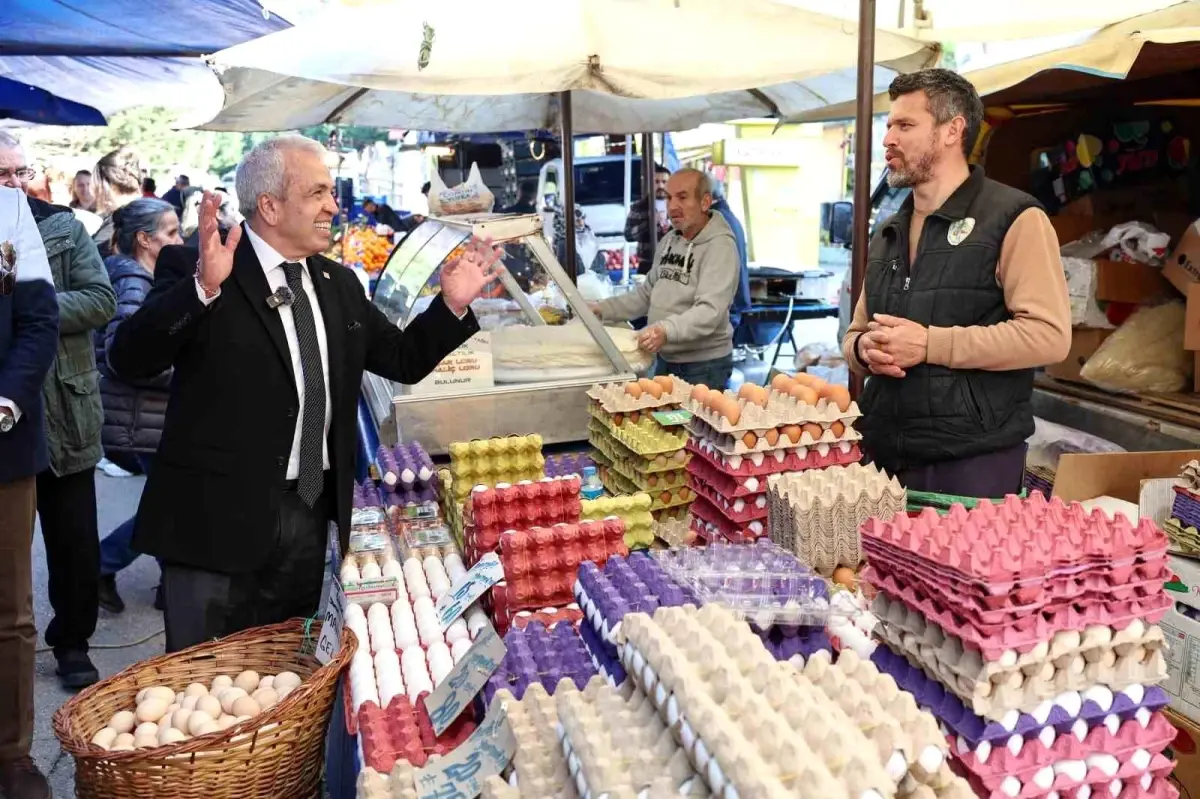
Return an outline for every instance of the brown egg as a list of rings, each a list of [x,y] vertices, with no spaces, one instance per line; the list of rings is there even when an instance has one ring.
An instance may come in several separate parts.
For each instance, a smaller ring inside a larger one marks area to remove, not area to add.
[[[690,398],[695,401],[707,406],[707,400],[711,392],[707,386],[702,384],[698,384],[691,389]]]
[[[638,382],[644,393],[647,393],[656,399],[661,398],[664,388],[653,380],[646,378],[641,378]]]
[[[751,383],[744,383],[740,388],[737,396],[740,399],[745,399],[750,401],[757,395],[758,385]]]
[[[779,374],[771,381],[771,387],[778,392],[782,393],[786,393],[790,387],[795,381],[792,378],[785,374]]]
[[[687,486],[681,487],[678,491],[679,500],[686,501],[692,497],[692,493]]]
[[[748,430],[742,437],[742,441],[746,447],[752,449],[756,446],[758,439],[755,433]]]
[[[830,428],[836,438],[841,438],[845,432],[845,425],[839,421],[834,421]]]
[[[818,378],[805,372],[798,372],[793,375],[793,381],[800,384],[807,386],[811,385],[812,381]]]
[[[844,412],[848,410],[850,402],[850,396],[847,388],[839,385],[834,385],[830,384],[825,386],[821,392],[821,396],[825,397],[829,402],[836,405],[840,411]]]
[[[765,435],[768,445],[773,447],[777,445],[779,438],[779,431],[773,428],[767,431]]]
[[[732,425],[736,425],[739,421],[741,417],[741,407],[731,398],[727,398],[721,412],[722,416]]]
[[[637,383],[628,383],[625,387],[625,393],[634,399],[639,399],[643,393],[642,387]]]
[[[857,576],[853,569],[843,566],[841,566],[834,570],[832,577],[833,582],[840,584],[851,589],[855,588],[857,581]]]
[[[677,472],[667,472],[663,474],[664,481],[669,485],[673,485],[677,478]]]
[[[641,418],[641,414],[636,411],[630,414],[628,418],[629,422],[635,425],[639,422]]]
[[[806,432],[811,436],[813,440],[818,440],[823,434],[823,430],[820,425],[813,423],[807,423],[802,426],[802,432]]]
[[[647,476],[647,485],[650,487],[655,487],[658,483],[658,476],[653,474],[652,474]]]
[[[799,442],[802,433],[800,425],[785,425],[781,431],[783,436],[787,438],[790,442],[794,444]]]
[[[672,503],[672,495],[670,491],[663,491],[659,496],[660,501],[665,505]]]
[[[623,424],[624,420],[623,414],[617,413],[612,416],[612,422],[614,426],[619,427]]]
[[[766,388],[758,387],[755,393],[755,397],[752,401],[761,407],[765,408],[769,400],[770,393]]]
[[[663,388],[664,391],[669,393],[674,390],[673,377],[666,375],[654,377],[653,381]]]

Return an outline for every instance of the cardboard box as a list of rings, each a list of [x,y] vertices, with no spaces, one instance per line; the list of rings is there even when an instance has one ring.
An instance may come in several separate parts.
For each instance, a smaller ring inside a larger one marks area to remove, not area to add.
[[[1186,229],[1176,245],[1163,268],[1163,275],[1177,290],[1186,295],[1190,286],[1200,281],[1200,220],[1193,223]]]
[[[1169,695],[1172,709],[1194,722],[1200,722],[1200,562],[1188,558],[1171,555],[1168,559],[1177,579],[1166,584],[1167,593],[1174,601],[1174,605],[1160,623],[1167,642],[1166,653],[1168,676],[1162,686]]]
[[[1187,187],[1176,180],[1168,179],[1139,185],[1099,190],[1068,203],[1059,210],[1059,215],[1113,218],[1112,225],[1130,221],[1141,221],[1154,223],[1156,214],[1161,209],[1169,211],[1183,210],[1187,204]]]
[[[1139,502],[1141,482],[1148,479],[1176,477],[1189,461],[1200,458],[1200,450],[1170,450],[1172,451],[1083,454],[1065,454],[1060,457],[1056,470],[1053,494],[1066,502],[1087,500],[1102,496],[1112,496],[1135,504]]]
[[[1142,304],[1171,293],[1170,285],[1165,279],[1161,268],[1135,263],[1096,259],[1095,298],[1100,301]]]
[[[1176,765],[1169,780],[1178,788],[1183,799],[1190,799],[1200,796],[1200,727],[1169,708],[1164,714],[1177,730],[1176,738],[1164,752],[1165,756],[1176,761]]]
[[[1200,350],[1193,353],[1194,361],[1194,368],[1193,389],[1194,393],[1200,394]]]
[[[1047,366],[1044,370],[1046,374],[1057,379],[1077,382],[1081,381],[1080,370],[1086,362],[1114,330],[1077,327],[1072,329],[1072,339],[1071,348],[1066,359],[1060,363]]]
[[[1067,215],[1060,214],[1050,217],[1051,224],[1057,234],[1060,247],[1079,240],[1089,233],[1105,227],[1100,221],[1091,216]]]
[[[1185,292],[1186,304],[1184,339],[1183,346],[1185,350],[1194,351],[1200,350],[1200,283],[1192,283]]]

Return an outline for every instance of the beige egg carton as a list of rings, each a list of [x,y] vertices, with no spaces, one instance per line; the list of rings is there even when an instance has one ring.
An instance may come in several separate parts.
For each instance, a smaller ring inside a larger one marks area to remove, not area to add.
[[[805,663],[802,671],[789,662],[780,666],[795,670],[795,679],[809,681],[840,707],[858,726],[875,747],[882,762],[887,762],[898,756],[903,759],[905,774],[920,784],[936,785],[950,749],[933,715],[920,710],[913,695],[900,690],[891,676],[880,672],[875,664],[858,656],[853,649],[843,649],[835,665],[826,652],[818,652]]]
[[[692,386],[679,378],[672,378],[673,388],[671,392],[663,392],[662,397],[656,398],[646,393],[635,399],[624,390],[627,383],[615,383],[595,384],[587,391],[587,396],[599,404],[607,414],[626,413],[647,410],[651,411],[670,406],[681,406],[687,402]]]
[[[538,681],[530,684],[521,700],[516,700],[506,688],[496,692],[505,707],[507,715],[517,745],[511,768],[515,785],[511,785],[500,779],[492,796],[522,799],[574,799],[579,796],[561,748],[556,730],[559,720],[555,700]],[[578,694],[578,690],[571,679],[563,679],[556,687],[556,695]],[[485,787],[484,796],[490,795]]]
[[[874,466],[855,464],[767,476],[770,507],[768,534],[772,541],[795,554],[804,562],[823,575],[828,576],[839,566],[856,567],[862,560],[859,526],[871,517],[889,519],[906,508],[906,492],[895,478],[890,478]]]
[[[944,763],[928,784],[920,783],[910,774],[900,784],[897,795],[901,799],[977,799],[977,794],[966,780],[954,773],[948,763]]]
[[[1011,710],[1028,713],[1065,692],[1083,691],[1098,685],[1120,691],[1132,685],[1153,685],[1166,678],[1165,637],[1160,627],[1135,620],[1122,631],[1096,624],[1081,631],[1062,631],[1025,654],[1010,649],[998,660],[984,661],[979,651],[963,645],[963,641],[902,603],[890,600],[880,593],[872,608],[881,620],[875,631],[890,647],[943,684],[979,715],[998,720]]]
[[[691,520],[689,516],[682,519],[665,519],[656,521],[653,527],[655,538],[665,543],[672,548],[687,546],[695,541],[695,533],[691,529]]]
[[[728,400],[736,401],[740,410],[740,418],[736,424],[732,424],[723,416],[695,400],[689,398],[685,406],[693,415],[718,432],[728,434],[749,432],[764,433],[770,429],[788,425],[802,425],[808,423],[815,423],[827,426],[838,420],[847,426],[862,415],[856,402],[851,402],[845,412],[823,397],[814,405],[803,403],[789,396],[773,392],[765,407],[726,391],[721,394]]]
[[[828,426],[822,425],[822,434],[815,439],[808,430],[800,430],[794,440],[795,430],[784,431],[774,428],[758,431],[749,430],[740,432],[728,433],[718,431],[695,416],[687,428],[693,439],[702,445],[706,442],[711,445],[711,450],[725,457],[794,450],[803,455],[810,449],[815,448],[823,456],[832,448],[837,447],[847,454],[853,445],[862,439],[861,434],[851,426],[847,425],[840,437],[831,429],[832,421]],[[754,435],[753,447],[746,443],[746,435]]]
[[[1179,476],[1180,485],[1193,494],[1200,493],[1200,461],[1196,460],[1191,460],[1182,469]]]
[[[561,733],[562,749],[577,790],[583,797],[639,797],[650,786],[656,794],[668,796],[707,797],[708,792],[673,733],[661,720],[653,703],[646,695],[636,692],[627,697],[597,675],[589,681],[583,692],[556,692],[555,697]]]
[[[419,795],[415,786],[416,773],[414,767],[406,760],[398,760],[389,775],[383,775],[367,765],[360,772],[356,784],[356,799],[418,799]]]
[[[728,611],[712,604],[698,610],[691,606],[659,609],[652,618],[639,612],[625,616],[622,626],[622,661],[638,687],[652,698],[669,725],[679,728],[681,742],[715,795],[732,788],[740,796],[795,796],[857,799],[893,797],[904,769],[890,774],[874,747],[854,721],[824,693],[781,666],[766,650],[760,638]]]

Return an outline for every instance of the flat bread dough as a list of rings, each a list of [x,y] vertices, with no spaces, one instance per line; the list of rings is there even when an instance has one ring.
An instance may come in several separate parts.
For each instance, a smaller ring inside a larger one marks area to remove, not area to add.
[[[548,326],[516,326],[500,328],[491,332],[493,362],[495,366],[510,369],[536,369],[550,371],[560,369],[599,367],[609,367],[608,359],[582,323],[573,322],[566,325]],[[637,348],[637,332],[627,328],[605,327],[606,332],[634,371],[643,371],[649,364],[653,356]]]

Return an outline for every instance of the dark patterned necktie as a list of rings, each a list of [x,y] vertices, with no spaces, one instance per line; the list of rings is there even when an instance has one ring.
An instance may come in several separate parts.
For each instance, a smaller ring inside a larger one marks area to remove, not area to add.
[[[313,311],[301,280],[302,264],[285,262],[283,266],[288,287],[292,295],[291,307],[300,351],[300,357],[303,374],[304,398],[302,413],[299,458],[298,495],[311,508],[324,489],[323,458],[325,420],[325,387],[322,361]]]

